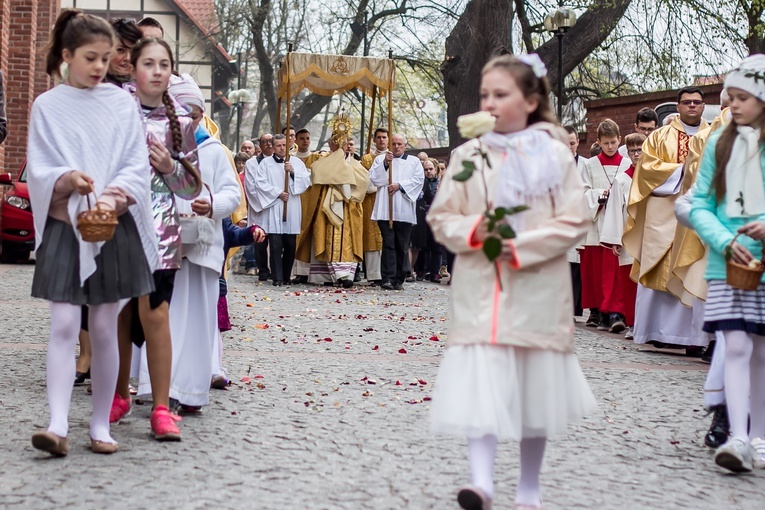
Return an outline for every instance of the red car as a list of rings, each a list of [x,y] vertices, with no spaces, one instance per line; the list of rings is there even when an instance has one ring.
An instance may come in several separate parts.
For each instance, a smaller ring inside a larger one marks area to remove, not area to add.
[[[10,173],[0,174],[0,185],[13,186],[5,195],[0,207],[0,261],[4,263],[12,263],[29,258],[30,253],[34,248],[35,238],[33,217],[26,180],[26,162],[14,182]]]

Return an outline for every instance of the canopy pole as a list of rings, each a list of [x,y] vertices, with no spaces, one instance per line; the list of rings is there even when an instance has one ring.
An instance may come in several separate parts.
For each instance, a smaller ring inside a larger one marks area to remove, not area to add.
[[[374,122],[376,101],[377,95],[377,86],[373,84],[372,95],[372,99],[371,110],[370,121],[368,129],[367,144],[367,152],[369,153],[371,152],[373,132],[374,128]]]
[[[293,46],[291,42],[288,46],[288,51],[285,62],[287,78],[287,97],[285,130],[287,141],[289,141],[289,137],[291,117],[291,96],[289,58],[291,53],[293,50]],[[284,178],[284,193],[289,194],[290,174],[285,171]],[[283,214],[282,221],[287,223],[287,200],[283,204]],[[284,163],[289,162],[290,156],[290,148],[288,145]]]
[[[395,65],[392,61],[393,57],[393,53],[390,49],[388,56],[391,61],[391,68],[388,83],[388,125],[389,149],[392,153],[392,138],[393,134],[392,113],[392,98],[393,78]],[[389,228],[393,229],[394,224],[393,213],[393,196],[389,191]],[[393,184],[393,159],[391,161],[388,173],[389,182],[389,186]]]

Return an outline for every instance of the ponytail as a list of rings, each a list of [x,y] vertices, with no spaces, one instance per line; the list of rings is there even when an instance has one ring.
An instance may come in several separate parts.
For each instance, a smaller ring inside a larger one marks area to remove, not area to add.
[[[61,78],[60,67],[63,62],[63,51],[67,50],[73,54],[77,48],[90,43],[100,38],[105,38],[113,47],[114,43],[114,33],[111,27],[104,19],[85,13],[78,9],[67,8],[62,10],[55,22],[50,38],[46,60],[46,73],[53,78]]]

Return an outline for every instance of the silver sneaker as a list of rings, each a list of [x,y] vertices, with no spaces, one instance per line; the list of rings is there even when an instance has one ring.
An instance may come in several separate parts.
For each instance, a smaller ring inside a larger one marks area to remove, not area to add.
[[[749,442],[738,438],[731,438],[723,445],[718,448],[715,453],[715,463],[735,473],[751,472],[753,469],[752,456],[754,449]]]
[[[752,454],[753,458],[752,462],[754,469],[765,469],[765,441],[761,438],[756,438],[751,440],[751,446],[753,450]]]
[[[634,338],[634,331],[633,327],[628,327],[626,331],[624,336],[625,340],[633,340]]]

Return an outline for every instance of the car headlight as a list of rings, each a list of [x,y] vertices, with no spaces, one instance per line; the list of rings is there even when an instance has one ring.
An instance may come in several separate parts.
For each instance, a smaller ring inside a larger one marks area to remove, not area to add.
[[[20,209],[25,210],[30,208],[30,204],[29,200],[14,195],[10,195],[5,197],[5,201],[12,206]]]

